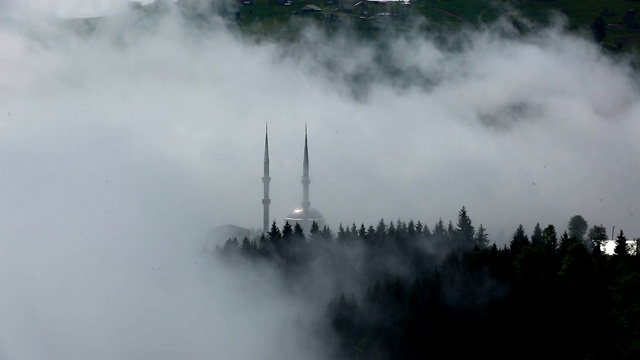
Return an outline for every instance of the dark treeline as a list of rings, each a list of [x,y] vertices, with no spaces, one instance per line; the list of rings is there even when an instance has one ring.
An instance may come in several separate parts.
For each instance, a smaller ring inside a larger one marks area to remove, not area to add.
[[[332,285],[333,298],[327,302],[319,330],[336,349],[331,358],[358,359],[421,359],[456,358],[464,356],[489,356],[502,359],[545,357],[568,359],[640,359],[640,258],[637,247],[632,251],[622,229],[617,235],[614,255],[603,254],[601,247],[607,239],[606,229],[602,225],[589,228],[580,215],[570,218],[567,231],[559,236],[553,224],[542,229],[538,223],[530,237],[521,225],[517,227],[509,244],[502,247],[490,243],[489,235],[481,224],[476,230],[464,207],[459,211],[457,223],[437,221],[432,228],[420,222],[380,221],[375,225],[340,226],[335,234],[327,227],[320,229],[315,223],[307,237],[299,225],[284,224],[281,230],[274,221],[269,233],[254,241],[230,239],[216,251],[225,260],[273,263],[289,284],[309,283],[313,276],[321,276]]]

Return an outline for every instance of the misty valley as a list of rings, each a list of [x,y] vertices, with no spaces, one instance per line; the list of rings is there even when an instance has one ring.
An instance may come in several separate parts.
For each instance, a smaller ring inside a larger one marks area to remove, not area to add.
[[[638,70],[640,32],[634,1],[612,0],[364,0],[0,0],[0,339],[0,360],[195,360],[208,359],[259,360],[453,359],[469,357],[500,359],[534,358],[640,360],[640,84]]]

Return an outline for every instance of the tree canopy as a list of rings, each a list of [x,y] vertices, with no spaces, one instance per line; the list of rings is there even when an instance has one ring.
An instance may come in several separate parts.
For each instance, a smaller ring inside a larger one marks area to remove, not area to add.
[[[306,238],[300,227],[285,223],[281,231],[274,221],[269,232],[254,241],[231,239],[216,252],[226,261],[261,262],[272,265],[292,289],[292,296],[303,291],[333,291],[323,310],[311,315],[317,333],[329,334],[327,343],[332,359],[408,359],[482,357],[497,359],[513,359],[513,349],[527,349],[527,357],[546,357],[550,352],[563,359],[613,359],[628,360],[640,358],[640,298],[636,289],[640,281],[640,258],[631,253],[626,235],[620,230],[613,255],[602,255],[599,245],[608,238],[604,226],[596,225],[587,231],[586,221],[579,214],[571,218],[568,229],[558,238],[555,226],[536,223],[530,239],[521,223],[517,226],[509,244],[502,247],[492,244],[488,233],[481,223],[475,231],[466,209],[462,206],[455,226],[440,219],[435,224],[433,233],[421,222],[398,220],[387,223],[382,219],[376,224],[340,225],[336,237],[326,225],[321,231],[316,223]],[[315,289],[317,281],[320,275],[324,284]],[[461,344],[451,348],[442,344]],[[501,347],[495,339],[507,345]]]

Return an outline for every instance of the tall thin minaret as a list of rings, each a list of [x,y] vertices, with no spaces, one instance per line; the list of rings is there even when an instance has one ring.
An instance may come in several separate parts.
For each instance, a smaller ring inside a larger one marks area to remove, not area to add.
[[[269,175],[269,163],[268,140],[268,129],[266,124],[265,126],[265,141],[264,164],[264,174],[262,180],[264,187],[264,198],[262,199],[263,209],[263,233],[267,233],[269,230],[269,206],[271,202],[269,195],[269,185],[271,178]]]
[[[302,226],[305,231],[309,231],[310,227],[309,220],[309,211],[310,207],[309,194],[309,186],[310,182],[309,173],[309,159],[308,152],[307,131],[307,127],[305,123],[305,142],[304,153],[303,170],[303,174],[301,182],[303,186],[303,200],[302,204],[303,212],[303,222]]]

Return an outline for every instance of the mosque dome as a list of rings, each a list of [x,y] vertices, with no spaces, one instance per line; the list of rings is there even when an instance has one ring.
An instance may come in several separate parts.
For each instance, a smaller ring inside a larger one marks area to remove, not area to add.
[[[303,221],[305,216],[303,208],[296,208],[285,217],[285,221],[293,222]],[[320,221],[324,221],[322,214],[317,210],[313,208],[309,208],[309,212],[307,217],[310,221],[314,221],[318,222]]]
[[[325,220],[322,215],[319,211],[313,208],[309,208],[308,211],[309,212],[307,218],[308,222],[305,224],[304,217],[305,219],[304,208],[297,208],[290,212],[284,219],[285,223],[289,223],[291,226],[300,225],[305,233],[307,233],[311,230],[310,228],[314,222],[318,225],[319,229],[322,229],[325,225]]]

